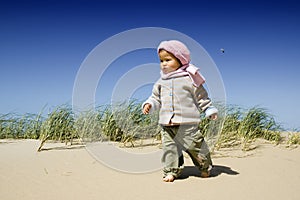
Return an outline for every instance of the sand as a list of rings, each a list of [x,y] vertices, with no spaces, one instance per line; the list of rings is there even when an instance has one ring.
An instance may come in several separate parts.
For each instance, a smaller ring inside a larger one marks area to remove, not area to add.
[[[210,178],[205,179],[198,176],[198,172],[186,156],[186,166],[183,176],[172,183],[162,183],[162,175],[160,170],[149,173],[134,174],[121,172],[110,168],[97,161],[83,146],[78,145],[66,147],[62,146],[50,146],[41,152],[36,152],[40,142],[36,140],[0,140],[0,190],[1,200],[61,200],[78,199],[91,200],[95,199],[108,200],[120,199],[137,200],[169,199],[176,200],[208,200],[212,199],[245,200],[260,200],[275,199],[300,200],[299,190],[300,182],[300,148],[291,149],[270,144],[263,144],[249,155],[245,156],[236,156],[242,154],[234,152],[226,152],[227,157],[214,156],[213,160],[215,167]],[[139,152],[139,147],[134,150]]]

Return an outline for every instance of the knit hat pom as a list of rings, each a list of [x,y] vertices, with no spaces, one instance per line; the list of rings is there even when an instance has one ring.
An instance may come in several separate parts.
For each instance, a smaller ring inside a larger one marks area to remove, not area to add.
[[[157,49],[158,52],[163,49],[164,50],[168,51],[168,52],[173,54],[176,58],[178,58],[182,65],[184,65],[189,64],[190,60],[190,52],[186,45],[181,42],[177,40],[171,40],[167,41],[162,41],[159,45]]]

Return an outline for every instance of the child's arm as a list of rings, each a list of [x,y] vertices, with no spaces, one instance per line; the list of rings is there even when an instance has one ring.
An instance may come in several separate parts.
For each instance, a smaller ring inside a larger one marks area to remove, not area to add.
[[[146,114],[152,113],[151,112],[159,109],[161,104],[160,95],[160,86],[157,84],[155,84],[152,91],[152,95],[142,104],[143,113]]]
[[[197,102],[199,107],[201,111],[205,112],[205,117],[209,117],[210,119],[215,120],[217,119],[217,115],[218,111],[212,104],[211,100],[208,96],[208,94],[206,90],[203,86],[204,85],[199,85],[201,86],[197,87],[195,93]]]

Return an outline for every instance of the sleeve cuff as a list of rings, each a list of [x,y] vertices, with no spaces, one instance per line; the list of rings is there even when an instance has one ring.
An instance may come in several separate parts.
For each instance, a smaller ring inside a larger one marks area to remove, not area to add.
[[[218,109],[212,106],[208,107],[205,111],[205,117],[207,118],[211,116],[213,114],[214,114],[218,113]]]

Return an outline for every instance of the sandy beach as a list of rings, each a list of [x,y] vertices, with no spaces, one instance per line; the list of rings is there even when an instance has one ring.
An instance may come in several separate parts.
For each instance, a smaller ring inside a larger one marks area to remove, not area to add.
[[[138,174],[126,173],[111,169],[97,161],[82,145],[66,146],[59,144],[50,145],[41,152],[36,151],[40,143],[38,140],[0,140],[0,192],[2,200],[33,200],[37,199],[48,200],[69,200],[78,199],[91,200],[95,199],[110,200],[118,199],[143,200],[163,199],[184,200],[208,200],[212,199],[245,200],[258,200],[275,199],[300,200],[300,195],[298,191],[300,184],[300,147],[293,149],[271,144],[263,144],[246,155],[235,152],[226,152],[226,156],[213,156],[214,168],[212,172],[212,177],[204,179],[199,177],[198,172],[192,165],[190,161],[186,156],[186,167],[181,178],[172,183],[163,183],[160,169],[150,173]],[[140,151],[137,147],[134,151]]]

